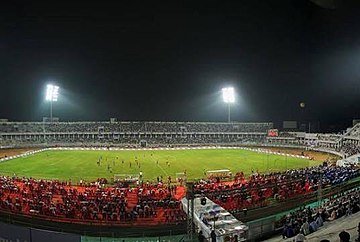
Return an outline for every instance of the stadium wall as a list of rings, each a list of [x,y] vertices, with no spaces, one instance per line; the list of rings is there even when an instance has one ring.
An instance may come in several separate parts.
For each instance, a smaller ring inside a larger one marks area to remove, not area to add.
[[[16,241],[17,242],[50,242],[48,241],[57,242],[61,242],[65,241],[70,242],[81,242],[81,236],[74,234],[57,232],[37,229],[32,228],[28,227],[24,227],[11,224],[8,224],[0,222],[0,242]]]
[[[271,147],[288,148],[303,149],[315,151],[327,153],[330,153],[338,156],[343,158],[345,156],[344,154],[334,150],[322,148],[312,147],[307,146],[303,145],[295,145],[277,144],[259,144],[256,146],[263,147]]]
[[[135,238],[167,236],[182,235],[186,232],[186,226],[185,222],[174,224],[150,225],[138,225],[135,223],[129,223],[121,225],[117,225],[110,223],[105,224],[93,223],[75,223],[64,219],[56,218],[50,219],[16,213],[6,212],[0,210],[0,220],[2,223],[17,226],[13,228],[21,228],[28,229],[23,232],[18,232],[22,235],[30,234],[29,228],[33,230],[44,231],[51,233],[66,234],[74,234],[80,236],[102,237],[121,238],[128,238],[130,237]],[[0,227],[0,238],[6,238],[5,235],[9,237],[11,235],[3,234],[2,231],[3,227]]]
[[[333,150],[322,148],[316,148],[308,147],[309,150],[317,151],[321,152],[330,153],[338,156],[344,158],[345,156],[344,154]]]

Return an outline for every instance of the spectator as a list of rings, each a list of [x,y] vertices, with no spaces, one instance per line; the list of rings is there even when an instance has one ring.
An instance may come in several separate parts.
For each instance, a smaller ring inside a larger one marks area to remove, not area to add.
[[[305,236],[309,234],[310,234],[310,230],[308,221],[307,220],[306,218],[304,221],[304,222],[301,227],[300,230]]]
[[[297,242],[302,242],[307,241],[306,237],[305,236],[301,231],[300,233],[298,233],[295,237],[294,241]]]
[[[212,230],[210,234],[211,240],[211,242],[216,242],[217,240],[217,239],[216,235],[215,230]]]
[[[199,242],[204,242],[205,240],[205,238],[202,231],[200,229],[198,236],[198,238]]]
[[[340,242],[349,242],[350,240],[350,234],[344,230],[343,231],[339,233]]]

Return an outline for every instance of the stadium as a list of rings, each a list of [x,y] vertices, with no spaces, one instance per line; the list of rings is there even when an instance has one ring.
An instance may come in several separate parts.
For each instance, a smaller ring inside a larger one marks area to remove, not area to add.
[[[0,128],[1,160],[0,164],[1,178],[1,220],[17,225],[32,225],[35,229],[62,232],[54,234],[77,241],[80,236],[82,241],[95,241],[99,238],[115,239],[148,238],[163,236],[164,240],[172,240],[192,238],[194,229],[203,231],[205,237],[210,237],[213,229],[219,241],[226,241],[235,236],[240,240],[263,239],[282,228],[282,214],[302,206],[313,204],[315,210],[319,206],[324,206],[340,196],[350,199],[346,204],[353,204],[355,198],[359,196],[358,191],[360,172],[358,168],[360,145],[360,122],[341,134],[328,134],[297,132],[282,132],[274,129],[272,123],[252,123],[232,122],[228,123],[200,122],[121,122],[112,119],[107,122],[12,122],[1,120]],[[334,210],[329,204],[329,218]]]
[[[290,242],[360,242],[360,31],[360,0],[332,0],[142,1],[2,1],[0,23],[0,242],[236,242],[245,241]]]

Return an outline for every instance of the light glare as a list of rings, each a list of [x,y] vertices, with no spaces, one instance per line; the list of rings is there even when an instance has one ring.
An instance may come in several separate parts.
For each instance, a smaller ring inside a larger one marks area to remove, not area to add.
[[[235,102],[235,98],[234,89],[233,87],[228,87],[226,88],[222,88],[223,99],[225,103],[233,103]]]
[[[53,86],[55,85],[48,84],[47,87],[46,96],[46,100],[49,101],[53,102],[58,100],[59,88],[58,86]]]

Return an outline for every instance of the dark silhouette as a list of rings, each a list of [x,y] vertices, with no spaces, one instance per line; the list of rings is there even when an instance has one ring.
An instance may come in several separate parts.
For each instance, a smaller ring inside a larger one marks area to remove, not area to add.
[[[215,230],[212,230],[210,236],[211,236],[211,240],[212,242],[216,242],[217,241],[216,236]]]
[[[198,238],[199,242],[204,242],[205,240],[205,238],[201,230],[200,231],[198,235]]]
[[[343,231],[339,233],[339,237],[341,242],[349,242],[350,240],[350,234],[344,230],[345,231]]]

